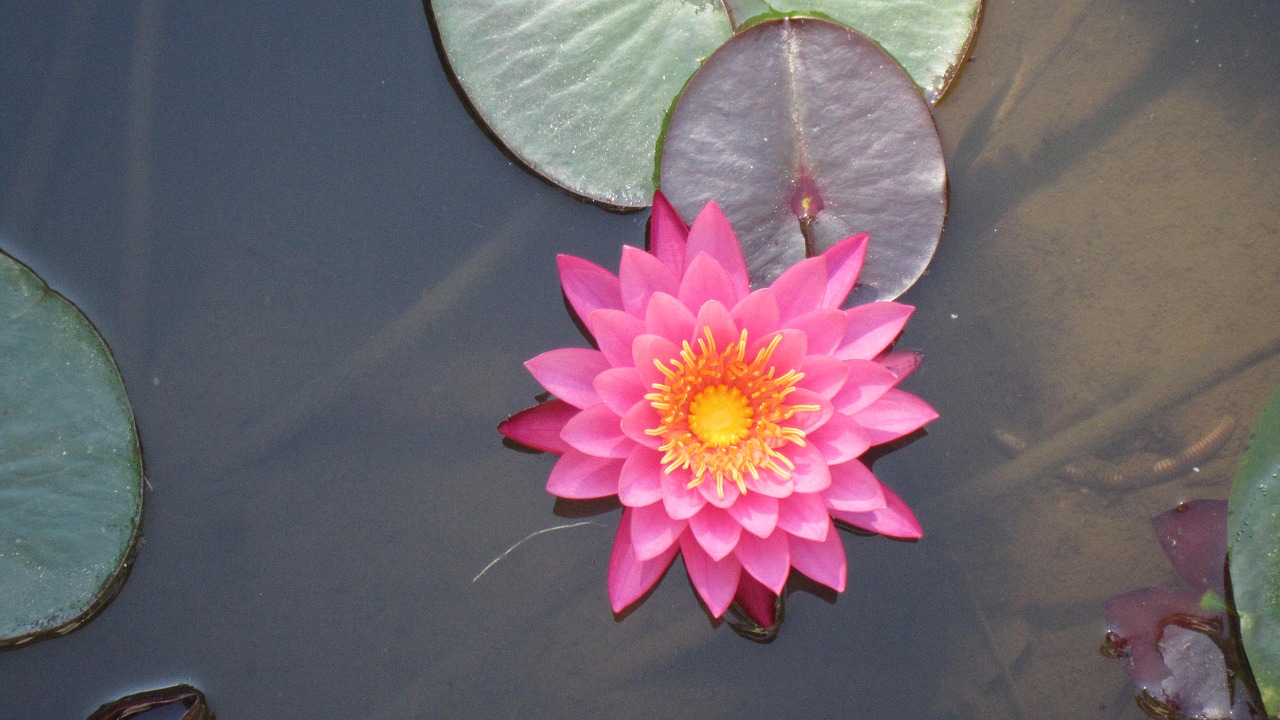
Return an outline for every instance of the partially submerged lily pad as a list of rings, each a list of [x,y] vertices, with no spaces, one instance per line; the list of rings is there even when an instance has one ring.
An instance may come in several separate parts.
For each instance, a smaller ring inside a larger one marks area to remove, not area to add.
[[[1243,645],[1268,713],[1274,716],[1280,711],[1280,388],[1276,389],[1254,428],[1251,439],[1234,481],[1229,502],[1230,573],[1235,606],[1238,611]]]
[[[710,0],[434,0],[429,4],[441,47],[458,84],[480,120],[511,153],[533,171],[570,192],[617,209],[646,207],[652,198],[654,147],[666,112],[689,76],[738,26],[761,10],[814,12],[844,22],[873,36],[909,70],[927,101],[933,104],[945,91],[967,49],[980,13],[981,0],[811,0],[796,2],[717,2]]]
[[[124,581],[140,528],[143,491],[143,471],[134,420],[121,377],[101,337],[80,311],[18,262],[0,252],[0,390],[0,648],[17,646],[73,630],[105,606]]]
[[[851,298],[854,303],[894,299],[922,275],[935,250],[946,213],[946,174],[942,148],[929,109],[902,68],[873,41],[834,22],[785,18],[761,23],[741,32],[715,52],[689,82],[673,109],[663,137],[659,171],[661,189],[681,215],[690,219],[710,200],[717,201],[740,235],[753,284],[764,286],[802,258],[819,254],[849,235],[867,231],[871,237],[866,264]]]

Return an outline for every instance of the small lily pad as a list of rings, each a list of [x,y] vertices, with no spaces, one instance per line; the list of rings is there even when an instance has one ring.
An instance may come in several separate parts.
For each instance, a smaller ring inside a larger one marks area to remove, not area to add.
[[[799,260],[822,252],[849,235],[866,232],[871,236],[866,264],[851,297],[853,303],[890,300],[904,292],[925,270],[936,248],[946,214],[946,174],[943,152],[929,108],[901,67],[872,40],[839,24],[812,18],[781,18],[760,23],[739,33],[717,50],[692,77],[673,108],[663,137],[659,171],[661,189],[682,217],[691,218],[709,201],[716,200],[739,233],[753,284],[766,285]]]
[[[122,379],[103,340],[81,312],[20,263],[0,253],[0,391],[0,589],[0,649],[70,632],[94,616],[114,595],[124,581],[140,529],[143,493],[143,471],[136,429]]]
[[[664,117],[682,86],[703,60],[732,35],[736,28],[761,12],[813,12],[839,21],[873,36],[906,67],[929,103],[936,102],[951,82],[971,40],[980,12],[981,0],[823,0],[727,2],[708,0],[432,0],[429,6],[444,57],[477,117],[518,160],[547,180],[575,194],[614,208],[646,207],[652,198],[654,149]]]
[[[1254,427],[1248,449],[1241,462],[1232,487],[1229,504],[1230,575],[1234,600],[1239,616],[1242,641],[1268,713],[1273,716],[1280,712],[1280,388],[1276,389]]]

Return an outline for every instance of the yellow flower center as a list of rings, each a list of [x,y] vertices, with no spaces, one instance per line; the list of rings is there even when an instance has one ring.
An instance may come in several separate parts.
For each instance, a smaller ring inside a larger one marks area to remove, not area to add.
[[[665,383],[655,383],[645,397],[660,416],[660,424],[645,433],[661,438],[662,463],[667,474],[686,467],[694,476],[687,486],[693,488],[709,478],[715,481],[718,495],[724,498],[724,481],[731,481],[745,494],[747,477],[758,478],[761,467],[787,478],[795,465],[778,450],[788,443],[804,446],[806,433],[800,428],[784,426],[784,422],[799,412],[820,410],[819,405],[787,403],[803,374],[793,369],[778,375],[771,358],[782,338],[779,333],[751,359],[747,358],[747,333],[744,329],[736,342],[720,350],[708,327],[695,346],[685,340],[679,356],[666,363],[655,359],[655,364],[665,377]]]

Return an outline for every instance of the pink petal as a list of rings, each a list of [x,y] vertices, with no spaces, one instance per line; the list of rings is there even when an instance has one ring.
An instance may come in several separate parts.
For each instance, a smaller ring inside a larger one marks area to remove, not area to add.
[[[734,599],[743,611],[758,625],[763,628],[772,628],[776,626],[778,621],[777,612],[777,603],[778,595],[772,592],[744,571],[740,577]]]
[[[707,301],[716,300],[727,307],[733,307],[740,297],[733,280],[717,261],[704,253],[692,257],[685,274],[682,279],[678,294],[680,301],[693,310],[699,308]]]
[[[806,435],[806,442],[818,450],[829,466],[847,462],[861,456],[871,445],[868,435],[861,425],[847,416],[837,412],[823,425]]]
[[[662,443],[662,438],[645,432],[650,429],[656,429],[661,423],[661,419],[649,401],[641,400],[633,405],[622,417],[620,423],[620,428],[623,433],[634,442],[656,451]]]
[[[602,403],[590,407],[579,413],[567,423],[562,431],[561,436],[569,446],[582,452],[599,457],[612,458],[627,458],[636,443],[622,432],[619,416]]]
[[[787,454],[790,460],[795,464],[795,468],[792,472],[792,481],[794,485],[794,493],[816,493],[826,490],[832,482],[829,468],[822,456],[822,452],[811,445],[789,447]]]
[[[689,523],[675,520],[668,516],[661,505],[655,504],[627,508],[626,512],[630,515],[630,529],[633,546],[638,559],[645,560],[660,556],[674,544]]]
[[[700,253],[705,253],[714,259],[726,272],[733,283],[736,294],[735,302],[750,293],[748,272],[739,241],[729,222],[715,201],[710,201],[703,209],[695,220],[689,231],[687,242],[686,257],[695,257]],[[736,303],[725,303],[730,306]]]
[[[678,471],[668,473],[664,471],[660,479],[662,484],[664,508],[673,519],[688,519],[700,511],[707,504],[705,498],[697,488],[688,488],[689,475],[688,471]]]
[[[766,537],[771,534],[778,523],[779,515],[779,500],[759,493],[749,493],[739,497],[737,501],[728,507],[727,511],[731,517],[748,531],[760,537]]]
[[[796,385],[815,393],[826,399],[831,399],[839,392],[844,385],[849,374],[849,368],[846,362],[838,360],[829,355],[808,355],[802,360],[799,370],[804,374],[804,378]]]
[[[717,301],[712,300],[702,305],[697,315],[695,339],[705,339],[705,329],[710,329],[712,336],[715,340],[717,349],[722,350],[738,341],[740,334],[738,329],[734,324],[726,307]]]
[[[812,432],[826,423],[834,413],[834,408],[831,402],[821,395],[801,387],[796,387],[787,399],[788,403],[793,406],[800,405],[815,406],[819,409],[815,411],[808,410],[797,412],[788,423],[803,430],[807,433]]]
[[[592,499],[612,496],[618,493],[619,477],[624,461],[588,455],[570,448],[556,463],[551,472],[547,484],[547,491],[556,496],[569,499]]]
[[[826,285],[823,306],[833,308],[838,307],[844,302],[854,285],[862,267],[867,247],[869,236],[864,233],[846,238],[828,249],[822,256],[826,263],[828,278]]]
[[[732,552],[742,536],[742,526],[726,512],[718,508],[706,507],[688,520],[688,525],[698,543],[712,559],[719,561]]]
[[[535,449],[558,454],[566,452],[570,448],[559,435],[567,422],[580,412],[577,408],[561,400],[553,399],[521,411],[501,422],[497,428],[500,433],[518,443]]]
[[[853,414],[869,406],[881,397],[900,381],[891,371],[879,364],[868,360],[847,360],[848,376],[842,388],[831,400],[837,411],[847,414]]]
[[[874,511],[885,507],[887,502],[887,494],[883,485],[861,461],[854,460],[843,464],[833,465],[829,468],[832,480],[830,487],[822,493],[826,506],[834,511],[859,512]]]
[[[557,260],[563,292],[577,315],[590,330],[589,318],[592,312],[601,308],[623,309],[619,278],[607,270],[586,260],[568,255],[558,255]]]
[[[747,330],[749,341],[768,336],[780,329],[778,302],[775,293],[767,287],[750,294],[733,307],[731,316],[738,328]]]
[[[777,369],[776,376],[780,376],[789,370],[798,369],[807,353],[807,340],[804,334],[798,330],[782,329],[778,334],[781,338],[770,356],[770,364]],[[759,340],[749,344],[747,355],[748,362],[754,360],[757,354],[773,341],[774,335],[762,336]]]
[[[685,533],[681,538],[680,543],[681,552],[689,578],[695,589],[714,617],[720,617],[732,602],[737,589],[742,571],[740,564],[732,554],[719,561],[713,560],[689,534]]]
[[[525,366],[540,384],[558,398],[578,408],[584,408],[601,402],[593,387],[594,376],[609,368],[609,362],[600,351],[584,348],[562,348],[543,353],[526,362]]]
[[[803,260],[784,271],[770,287],[776,295],[779,303],[781,320],[785,323],[790,320],[823,307],[827,278],[825,262],[820,256]]]
[[[617,492],[623,505],[634,507],[639,507],[654,504],[663,498],[662,479],[661,453],[642,447],[636,447],[622,464],[617,484]]]
[[[927,423],[939,417],[938,413],[924,401],[916,396],[898,389],[891,389],[870,406],[854,414],[854,419],[868,431],[869,438],[874,446],[891,441],[915,431]]]
[[[901,332],[914,309],[913,307],[894,302],[877,302],[854,307],[846,311],[848,321],[844,339],[835,354],[839,359],[872,359],[892,343]]]
[[[651,298],[646,309],[645,322],[646,332],[665,338],[678,346],[684,341],[690,341],[694,339],[695,318],[692,312],[674,296],[664,293],[655,293]]]
[[[777,526],[795,536],[819,542],[824,541],[831,524],[831,520],[821,494],[797,492],[779,504]]]
[[[887,504],[884,508],[867,512],[849,512],[832,509],[831,514],[836,518],[856,527],[891,537],[914,539],[924,536],[921,527],[909,507],[896,495],[885,486],[882,490]]]
[[[921,363],[923,359],[923,355],[917,351],[911,350],[894,350],[877,357],[875,361],[894,374],[899,383],[913,372]]]
[[[612,367],[631,367],[633,363],[632,345],[636,337],[645,332],[645,326],[642,320],[625,312],[611,309],[602,309],[591,313],[590,326],[601,352]]]
[[[619,272],[621,297],[626,311],[639,316],[643,314],[644,309],[650,298],[656,292],[674,294],[678,289],[678,276],[671,272],[659,259],[640,249],[624,245]]]
[[[650,250],[669,270],[676,277],[682,277],[684,270],[686,240],[688,233],[688,227],[660,191],[655,193],[650,221]]]
[[[664,574],[674,558],[678,547],[674,545],[660,555],[648,560],[640,560],[635,553],[630,534],[630,509],[624,509],[611,554],[608,577],[609,594],[613,611],[619,612],[643,596]]]
[[[807,352],[811,355],[830,355],[843,339],[848,318],[843,311],[833,308],[821,308],[791,319],[785,323],[785,327],[799,330],[805,334],[807,339]]]
[[[760,469],[758,478],[746,477],[746,484],[749,492],[754,492],[778,499],[782,499],[790,496],[794,489],[794,483],[788,478],[783,477],[768,469]]]
[[[656,383],[666,383],[666,376],[656,367],[658,362],[669,368],[671,361],[679,356],[680,346],[660,336],[651,334],[645,334],[637,337],[632,346],[634,365],[641,374],[642,383],[646,386],[651,386]]]
[[[794,536],[790,538],[791,563],[793,567],[815,581],[842,593],[846,588],[847,562],[839,532],[830,529],[822,541],[816,541]]]
[[[735,503],[740,495],[739,489],[735,483],[729,480],[725,480],[722,486],[718,488],[715,480],[707,476],[703,482],[693,489],[699,491],[709,504],[721,509],[726,509]]]
[[[759,538],[749,533],[743,534],[733,552],[747,572],[776,595],[782,593],[790,568],[790,555],[788,535],[785,531],[777,530],[767,538]]]
[[[645,394],[650,391],[642,384],[638,371],[633,367],[614,367],[599,373],[593,381],[593,388],[604,404],[617,415],[622,416],[636,403],[642,401]]]

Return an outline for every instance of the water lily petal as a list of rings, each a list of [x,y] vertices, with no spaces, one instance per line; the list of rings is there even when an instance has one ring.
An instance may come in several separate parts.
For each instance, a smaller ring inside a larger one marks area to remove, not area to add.
[[[808,410],[797,412],[788,423],[799,428],[807,433],[812,432],[826,423],[834,413],[834,405],[823,396],[802,387],[796,387],[788,397],[788,403],[793,406],[800,405],[817,407],[817,410]]]
[[[570,419],[579,413],[579,409],[561,400],[553,399],[521,411],[501,422],[497,428],[500,433],[518,443],[535,449],[558,454],[562,454],[570,448],[559,435]]]
[[[830,355],[843,340],[848,318],[843,311],[835,308],[820,308],[791,319],[785,323],[785,327],[798,330],[805,333],[807,341],[807,352],[811,355]]]
[[[873,359],[894,341],[901,332],[914,309],[910,306],[894,302],[879,302],[861,305],[846,310],[848,321],[844,339],[834,354],[841,359]]]
[[[665,511],[661,505],[656,503],[651,505],[626,508],[630,518],[632,544],[635,549],[636,557],[641,560],[647,560],[661,555],[669,549],[688,525],[686,521],[672,519]]]
[[[713,560],[719,561],[732,552],[742,536],[742,526],[725,511],[714,507],[704,507],[702,511],[688,519],[688,525],[698,543]]]
[[[648,401],[642,400],[633,405],[622,417],[620,423],[620,428],[623,433],[634,442],[651,449],[657,450],[663,441],[658,437],[649,434],[645,431],[658,427],[661,421],[656,411]]]
[[[721,351],[738,341],[740,332],[733,322],[726,307],[717,301],[712,300],[702,305],[697,315],[695,338],[701,340],[705,340],[705,331],[709,329],[716,343],[717,349]]]
[[[759,472],[759,478],[746,477],[745,481],[749,492],[759,493],[774,498],[781,499],[789,497],[794,490],[794,482],[788,477],[784,477],[766,468],[761,468]]]
[[[842,388],[832,399],[832,403],[840,413],[853,414],[871,405],[899,382],[899,378],[890,370],[878,363],[868,360],[847,360],[848,377]]]
[[[748,573],[776,595],[782,593],[790,568],[790,552],[788,534],[784,531],[777,530],[767,538],[759,538],[749,533],[743,534],[734,549],[734,554]]]
[[[789,329],[782,329],[777,334],[780,338],[770,357],[771,364],[778,369],[776,375],[781,375],[790,370],[798,370],[801,363],[807,354],[807,339],[802,331]],[[748,360],[752,360],[773,341],[775,335],[768,335],[749,343],[747,355]]]
[[[648,333],[660,336],[679,346],[682,342],[694,340],[695,315],[673,295],[659,292],[652,296],[646,309],[645,324]]]
[[[868,512],[850,512],[832,509],[832,516],[849,524],[859,528],[891,537],[914,539],[923,537],[923,531],[911,510],[899,497],[886,487],[882,486],[886,507]]]
[[[749,341],[768,336],[780,329],[778,301],[774,292],[767,287],[751,293],[740,301],[731,311],[731,317],[739,328],[747,330]]]
[[[639,599],[661,578],[675,557],[678,546],[673,545],[662,554],[648,560],[642,560],[636,555],[630,533],[631,523],[628,514],[634,511],[625,508],[619,525],[611,554],[608,575],[608,588],[613,612],[619,612]]]
[[[619,477],[624,464],[622,460],[593,456],[571,448],[562,455],[553,468],[547,482],[547,491],[555,496],[570,499],[592,499],[612,496],[618,493]]]
[[[821,495],[816,493],[797,492],[779,505],[777,526],[795,536],[818,542],[825,541],[829,529],[832,523]]]
[[[778,524],[779,516],[779,501],[775,498],[758,493],[748,493],[740,497],[734,504],[728,507],[727,511],[733,519],[744,527],[748,531],[760,537],[765,537],[771,534]]]
[[[791,565],[796,569],[815,581],[827,586],[838,592],[843,592],[846,586],[847,570],[847,562],[840,535],[834,529],[830,529],[822,541],[814,541],[793,535],[789,540]]]
[[[692,537],[689,532],[681,536],[680,544],[681,552],[688,576],[695,589],[714,617],[722,616],[732,602],[737,589],[742,571],[740,563],[731,554],[719,561],[712,559]]]
[[[634,365],[641,374],[641,379],[646,386],[666,382],[666,377],[657,367],[656,363],[661,363],[665,366],[670,367],[670,362],[679,355],[680,346],[663,337],[647,333],[637,337],[632,345]]]
[[[865,512],[881,509],[887,506],[887,493],[883,485],[861,461],[855,460],[849,462],[830,466],[831,484],[823,493],[826,506],[834,511]]]
[[[806,435],[806,441],[820,452],[829,466],[847,462],[861,456],[871,445],[867,432],[859,423],[844,414],[836,412],[820,427]]]
[[[886,443],[913,432],[939,416],[935,410],[919,397],[898,389],[891,389],[870,406],[854,414],[854,418],[867,429],[869,437],[873,445]]]
[[[651,253],[662,262],[675,277],[682,277],[684,270],[688,227],[661,192],[655,192],[649,231]]]
[[[910,375],[923,361],[923,356],[920,352],[912,350],[892,350],[877,357],[875,361],[894,374],[899,383]]]
[[[543,353],[526,362],[525,366],[540,384],[558,398],[578,408],[584,408],[601,402],[593,387],[594,377],[611,366],[601,351],[585,348],[560,348]]]
[[[808,355],[801,361],[800,370],[805,376],[796,386],[818,394],[827,399],[832,399],[843,387],[849,375],[849,368],[846,362],[838,360],[829,355]]]
[[[734,600],[742,610],[759,626],[763,628],[772,628],[776,626],[778,621],[777,607],[778,595],[772,592],[749,574],[744,572],[739,577],[738,587]]]
[[[718,508],[724,509],[729,507],[735,503],[740,495],[737,485],[731,481],[726,480],[721,486],[717,486],[716,482],[709,477],[695,487],[710,504]]]
[[[678,276],[672,273],[661,260],[646,252],[635,247],[624,245],[619,271],[621,295],[624,309],[638,317],[643,315],[645,306],[655,292],[674,294],[679,289]]]
[[[816,493],[824,491],[830,486],[832,481],[830,471],[821,451],[811,445],[793,447],[787,452],[788,457],[796,465],[791,475],[795,493]]]
[[[826,262],[819,256],[800,261],[783,272],[770,286],[777,297],[779,303],[781,320],[785,323],[790,320],[823,307],[827,280]]]
[[[636,337],[645,332],[645,324],[641,319],[626,312],[610,309],[602,309],[591,313],[591,329],[600,351],[612,367],[631,367],[633,363],[632,345]]]
[[[705,253],[714,259],[725,270],[732,282],[736,293],[735,302],[725,304],[731,306],[750,292],[748,271],[738,239],[729,222],[715,201],[710,201],[701,211],[691,227],[687,238],[686,257],[695,257],[699,253]]]
[[[686,272],[682,279],[677,297],[692,310],[696,310],[709,300],[715,300],[730,308],[738,302],[739,295],[732,279],[717,261],[705,253],[700,253],[689,260]]]
[[[635,447],[622,465],[617,483],[617,492],[623,505],[633,507],[652,505],[663,499],[662,479],[661,453],[644,447]]]
[[[623,309],[619,278],[607,270],[584,259],[562,254],[557,256],[562,288],[566,297],[577,315],[590,330],[589,318],[592,312],[601,308]]]
[[[837,308],[844,302],[855,283],[863,264],[870,235],[863,233],[848,237],[834,245],[822,254],[828,275],[823,302],[824,307]]]
[[[593,381],[593,388],[603,403],[620,416],[625,414],[635,403],[640,402],[648,391],[643,384],[639,372],[632,366],[611,368],[599,373]]]
[[[622,431],[620,417],[601,402],[583,410],[567,422],[561,433],[562,439],[571,447],[585,453],[599,457],[614,458],[626,458],[637,443]]]
[[[662,499],[665,510],[673,519],[684,520],[691,517],[700,511],[707,503],[706,499],[697,488],[688,488],[689,472],[677,470],[670,473],[664,471],[660,479],[662,485],[663,495]]]

